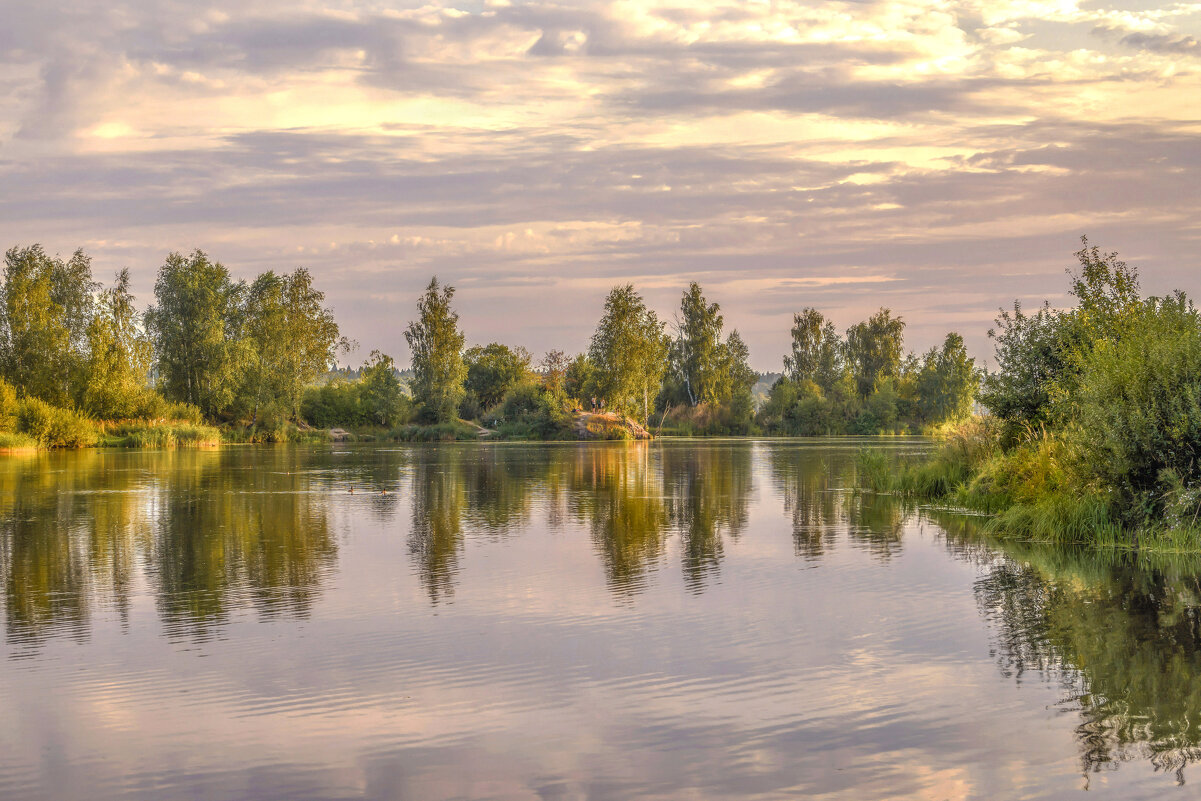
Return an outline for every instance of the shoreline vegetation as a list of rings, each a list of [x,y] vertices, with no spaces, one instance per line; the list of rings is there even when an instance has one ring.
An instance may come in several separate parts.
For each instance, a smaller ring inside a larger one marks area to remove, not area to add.
[[[978,400],[990,414],[943,428],[935,454],[919,463],[892,464],[879,451],[865,450],[858,455],[861,487],[986,514],[989,533],[1023,540],[1163,552],[1201,551],[1201,314],[1180,290],[1163,297],[1141,297],[1137,272],[1111,253],[1103,253],[1083,240],[1078,271],[1070,273],[1074,307],[1054,310],[1047,303],[1031,315],[1018,306],[1002,312],[991,335],[996,344],[997,369],[985,377]]]
[[[553,349],[537,360],[525,349],[495,342],[468,347],[453,302],[455,289],[433,278],[418,299],[415,319],[402,331],[412,355],[411,369],[401,371],[389,355],[374,349],[360,368],[337,368],[337,357],[353,349],[307,269],[262,273],[252,281],[235,281],[227,268],[201,252],[170,254],[159,268],[152,301],[144,313],[137,310],[126,268],[106,287],[93,280],[90,259],[81,249],[65,260],[34,246],[7,250],[0,286],[0,452],[91,447],[213,447],[222,443],[297,442],[327,440],[334,429],[398,441],[640,439],[660,436],[915,433],[967,415],[981,375],[955,332],[941,346],[919,355],[903,351],[905,322],[885,308],[841,334],[819,311],[808,307],[796,315],[782,374],[759,375],[749,367],[749,350],[736,329],[727,333],[721,311],[695,282],[687,288],[670,325],[647,306],[632,284],[613,287],[587,350],[573,356]]]
[[[336,368],[336,357],[351,348],[306,269],[239,282],[202,252],[170,254],[158,272],[153,302],[143,315],[135,307],[126,270],[107,289],[92,280],[89,259],[79,250],[66,262],[35,247],[7,251],[0,295],[0,452],[103,446],[182,448],[234,443],[327,441],[332,438],[404,441],[646,439],[654,436],[935,434],[942,443],[928,460],[899,465],[870,450],[859,455],[861,485],[868,489],[985,513],[994,533],[1062,543],[1195,550],[1201,545],[1201,317],[1183,293],[1143,298],[1135,269],[1083,240],[1076,270],[1069,270],[1073,307],[1002,310],[994,328],[995,370],[979,370],[956,332],[922,355],[904,352],[904,321],[885,308],[841,333],[813,307],[796,314],[782,374],[768,378],[749,369],[749,349],[695,282],[685,292],[669,327],[629,284],[610,291],[587,351],[573,356],[554,349],[536,361],[526,349],[496,342],[468,347],[453,303],[455,288],[431,279],[403,333],[412,355],[411,369],[401,372],[390,356],[374,350],[359,369]]]

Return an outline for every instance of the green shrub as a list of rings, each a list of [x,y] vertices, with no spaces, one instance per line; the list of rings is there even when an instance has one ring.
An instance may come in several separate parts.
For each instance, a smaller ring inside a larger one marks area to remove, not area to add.
[[[1118,339],[1099,342],[1081,360],[1081,370],[1073,399],[1076,410],[1075,423],[1067,434],[1081,454],[1081,467],[1092,482],[1110,489],[1115,507],[1122,509],[1122,518],[1131,525],[1143,525],[1163,510],[1168,492],[1180,493],[1201,483],[1201,321],[1189,302],[1180,297],[1148,301]]]
[[[53,406],[36,398],[26,398],[18,403],[17,431],[27,435],[36,441],[39,447],[48,448],[78,448],[95,445],[99,436],[94,423],[73,410]]]
[[[474,441],[479,439],[480,431],[475,427],[462,421],[454,421],[427,425],[407,424],[395,429],[389,433],[388,438],[399,441],[416,442],[462,441]]]

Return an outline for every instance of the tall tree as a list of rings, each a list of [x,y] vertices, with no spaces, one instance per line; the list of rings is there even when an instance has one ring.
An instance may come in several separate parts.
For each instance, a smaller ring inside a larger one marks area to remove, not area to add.
[[[598,391],[611,409],[634,410],[641,404],[642,420],[648,419],[651,401],[657,394],[667,366],[668,342],[663,330],[664,326],[630,285],[613,288],[606,300],[604,314],[591,340],[589,359],[596,367],[595,381]]]
[[[791,330],[792,338],[792,353],[784,358],[785,373],[792,382],[812,381],[824,391],[829,391],[838,380],[843,370],[843,345],[832,322],[828,320],[816,308],[805,308],[801,313],[794,315],[794,324]]]
[[[677,326],[678,332],[671,349],[673,367],[683,385],[690,405],[718,402],[726,393],[722,375],[724,356],[721,336],[724,323],[718,304],[707,302],[698,283],[692,282],[682,298]]]
[[[418,302],[418,320],[410,323],[404,334],[412,353],[412,366],[415,374],[412,384],[414,399],[420,403],[423,416],[434,421],[442,422],[454,420],[460,403],[465,393],[464,384],[467,372],[462,353],[465,339],[458,326],[459,316],[450,306],[455,291],[453,286],[440,286],[435,276]]]
[[[925,356],[916,381],[916,402],[922,418],[928,422],[938,422],[961,419],[969,415],[979,382],[979,373],[975,366],[975,361],[967,355],[962,336],[954,332],[947,334],[941,349],[931,349]]]
[[[158,356],[158,388],[167,398],[194,404],[210,417],[227,411],[234,401],[239,383],[240,362],[245,350],[240,340],[240,302],[245,290],[243,282],[234,283],[225,267],[197,249],[188,258],[177,252],[169,255],[160,270],[155,286],[155,304],[146,313],[146,324],[154,339]]]
[[[243,400],[253,422],[258,422],[260,414],[265,409],[289,419],[298,419],[301,396],[304,387],[330,368],[338,347],[345,344],[331,310],[323,306],[325,294],[313,287],[311,275],[306,269],[300,268],[288,275],[280,276],[271,271],[261,274],[248,289],[243,310],[243,331],[247,353]]]
[[[79,249],[68,262],[48,256],[39,244],[27,248],[13,248],[6,253],[0,309],[0,357],[4,375],[22,394],[37,397],[57,405],[66,405],[76,400],[76,391],[82,384],[87,355],[87,334],[93,312],[93,294],[98,287],[92,278],[89,258]]]
[[[864,398],[872,393],[881,379],[897,376],[900,371],[903,354],[903,343],[904,321],[898,317],[894,318],[889,309],[883,307],[866,321],[855,325],[847,331],[846,346],[847,360],[852,370],[859,395]]]
[[[735,421],[739,423],[749,422],[754,412],[754,404],[752,389],[758,378],[757,374],[749,366],[749,349],[736,329],[731,332],[723,346],[723,372],[726,377],[731,412]]]
[[[81,406],[98,417],[109,419],[129,418],[137,415],[145,405],[150,392],[149,377],[154,358],[153,343],[144,331],[129,288],[129,270],[123,268],[112,286],[100,293],[88,332],[88,362]]]

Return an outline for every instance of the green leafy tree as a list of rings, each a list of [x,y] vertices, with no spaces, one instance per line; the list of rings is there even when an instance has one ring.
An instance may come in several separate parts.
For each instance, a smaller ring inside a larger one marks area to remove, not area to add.
[[[226,412],[235,401],[246,351],[241,339],[241,301],[246,289],[242,282],[234,283],[225,267],[198,250],[186,257],[179,253],[171,253],[160,270],[155,285],[155,304],[146,313],[146,325],[155,342],[158,365],[158,387],[166,398],[196,405],[210,418]]]
[[[440,286],[435,276],[418,302],[418,320],[410,323],[404,334],[412,353],[412,365],[414,372],[412,387],[415,400],[420,404],[422,414],[426,419],[438,422],[454,421],[460,403],[465,395],[464,385],[468,371],[463,359],[464,337],[458,326],[459,316],[450,306],[455,291],[453,286]]]
[[[959,334],[952,332],[947,334],[941,349],[931,349],[925,356],[915,382],[916,403],[921,418],[930,423],[964,419],[969,415],[979,382],[979,374],[974,360],[967,355],[963,339]]]
[[[595,385],[596,366],[589,358],[587,354],[581,354],[576,355],[568,364],[564,374],[564,391],[568,397],[581,401],[586,397]]]
[[[369,358],[363,365],[360,372],[360,398],[365,415],[375,425],[391,427],[403,422],[406,409],[406,400],[403,389],[397,376],[392,358],[374,349]]]
[[[1073,406],[1077,378],[1098,342],[1116,342],[1131,329],[1131,320],[1137,319],[1142,307],[1137,273],[1111,253],[1103,253],[1082,237],[1082,249],[1075,253],[1080,268],[1069,272],[1072,294],[1079,302],[1077,307],[1061,311],[1052,309],[1047,302],[1034,314],[1026,314],[1016,300],[1012,312],[1002,309],[989,336],[994,340],[996,370],[985,377],[979,400],[991,413],[1005,423],[1007,441],[1014,438],[1023,430],[1048,424],[1058,426],[1077,416]]]
[[[816,308],[806,308],[799,314],[794,315],[794,324],[791,330],[792,340],[792,350],[790,355],[784,357],[784,370],[789,379],[795,382],[812,381],[824,391],[829,391],[837,382],[843,371],[843,344],[832,322],[826,319]]]
[[[294,420],[299,419],[303,388],[329,369],[340,346],[346,348],[331,310],[323,306],[325,294],[313,287],[311,273],[301,267],[290,274],[281,276],[269,271],[259,276],[248,289],[242,313],[243,332],[247,354],[242,402],[251,415],[251,421],[257,423],[264,412]]]
[[[7,252],[2,286],[0,290],[0,358],[4,376],[24,395],[36,397],[56,405],[65,406],[77,400],[78,389],[82,386],[87,359],[87,336],[93,313],[93,294],[97,287],[91,276],[90,259],[79,249],[68,262],[48,256],[39,244],[24,249],[14,248]]]
[[[846,356],[854,377],[859,395],[864,398],[872,394],[881,379],[899,376],[903,354],[904,323],[900,317],[894,318],[888,308],[882,308],[866,321],[856,324],[847,331],[846,342]]]
[[[663,331],[664,326],[645,304],[632,285],[613,288],[606,300],[604,314],[592,338],[588,359],[596,366],[595,383],[599,395],[606,400],[608,407],[623,410],[634,410],[641,406],[641,416],[644,421],[649,417],[650,403],[658,393],[668,362],[668,341]]]
[[[522,347],[512,348],[499,343],[491,343],[485,346],[474,346],[465,352],[463,358],[467,369],[465,389],[478,400],[479,406],[485,409],[491,408],[501,401],[509,390],[530,378],[531,355]]]
[[[134,417],[147,407],[150,395],[149,376],[154,357],[153,342],[144,331],[129,288],[129,270],[123,268],[114,284],[99,295],[94,315],[88,330],[88,358],[82,405],[91,414],[104,419],[121,419]]]
[[[689,405],[694,406],[703,403],[716,403],[728,394],[724,361],[725,357],[721,336],[724,323],[719,304],[707,302],[698,283],[692,282],[682,298],[677,326],[678,332],[670,351],[673,371],[682,385]]]
[[[759,377],[749,365],[749,349],[736,329],[731,332],[723,346],[723,360],[722,371],[726,378],[725,382],[729,389],[729,411],[733,422],[739,427],[743,427],[750,422],[755,410],[752,389]]]
[[[555,349],[547,352],[540,363],[542,374],[542,385],[547,391],[557,395],[565,391],[566,377],[571,363],[567,357],[564,351]]]

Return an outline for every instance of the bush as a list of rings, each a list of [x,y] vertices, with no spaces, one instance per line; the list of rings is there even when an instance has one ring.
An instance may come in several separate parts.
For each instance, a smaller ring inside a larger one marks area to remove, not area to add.
[[[480,433],[479,429],[462,421],[455,421],[426,425],[410,424],[402,426],[390,432],[388,436],[392,440],[412,442],[465,441],[474,441],[479,439]]]
[[[37,398],[25,398],[18,404],[17,427],[18,433],[25,434],[37,442],[39,447],[48,448],[82,448],[96,444],[98,437],[96,427],[91,421],[72,410],[53,406]]]
[[[132,419],[185,422],[193,424],[201,424],[203,420],[201,410],[197,406],[187,403],[168,400],[158,393],[148,389],[143,395]]]
[[[1192,306],[1181,297],[1147,302],[1121,338],[1099,342],[1082,360],[1075,398],[1076,423],[1067,434],[1081,454],[1081,467],[1091,481],[1110,489],[1125,522],[1140,526],[1162,510],[1167,493],[1179,493],[1201,482],[1201,321]]]
[[[563,393],[547,390],[533,383],[523,383],[509,390],[500,404],[484,416],[487,425],[497,428],[501,436],[525,439],[547,439],[559,436],[570,428],[570,420],[566,410],[567,400]]]
[[[335,378],[321,386],[306,387],[302,396],[300,409],[301,417],[310,425],[324,429],[343,426],[360,426],[367,423],[367,414],[361,403],[359,382]]]

